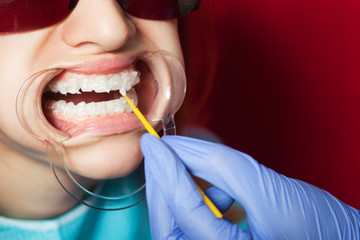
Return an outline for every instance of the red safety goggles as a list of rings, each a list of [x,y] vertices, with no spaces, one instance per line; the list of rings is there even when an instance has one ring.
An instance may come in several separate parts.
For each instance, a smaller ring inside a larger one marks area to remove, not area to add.
[[[76,7],[78,0],[0,0],[0,32],[6,33],[27,31],[39,29],[52,25],[66,18],[72,11]],[[141,18],[155,20],[167,20],[182,17],[197,9],[199,5],[199,0],[116,0],[123,9],[125,11],[131,15]]]

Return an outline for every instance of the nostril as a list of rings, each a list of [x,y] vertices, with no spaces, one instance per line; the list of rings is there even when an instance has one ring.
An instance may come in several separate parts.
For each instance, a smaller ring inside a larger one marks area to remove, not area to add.
[[[79,0],[70,0],[69,7],[68,6],[69,10],[73,11],[77,5]]]

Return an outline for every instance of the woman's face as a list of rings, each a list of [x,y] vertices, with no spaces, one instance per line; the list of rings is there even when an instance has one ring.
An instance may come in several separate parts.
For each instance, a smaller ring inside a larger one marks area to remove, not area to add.
[[[132,68],[134,61],[141,53],[149,51],[165,50],[182,61],[182,56],[177,31],[177,20],[158,21],[148,20],[133,17],[124,12],[115,0],[81,0],[70,16],[58,24],[42,29],[23,33],[5,34],[0,34],[0,128],[6,135],[19,144],[34,150],[45,152],[46,146],[40,141],[35,139],[26,132],[18,120],[16,112],[16,101],[17,95],[23,83],[33,74],[45,69],[56,68],[63,69],[62,73],[51,79],[52,89],[44,95],[43,89],[36,89],[37,97],[43,101],[42,111],[52,125],[63,132],[73,137],[64,143],[66,150],[69,155],[68,166],[71,170],[92,178],[106,178],[124,175],[135,169],[142,159],[139,143],[140,137],[143,132],[140,123],[133,114],[125,113],[121,110],[112,109],[122,104],[112,101],[120,96],[113,92],[108,93],[108,87],[103,90],[96,90],[102,87],[103,82],[113,79],[126,78],[126,72],[136,75],[137,69]],[[71,90],[61,87],[62,83],[75,85],[81,88],[80,94],[71,94]],[[93,100],[98,113],[89,113],[94,110],[88,106]],[[140,77],[140,86],[148,74],[144,72]],[[74,106],[83,101],[85,105],[82,109]],[[80,123],[85,130],[75,130]],[[22,154],[27,155],[26,148],[22,148]],[[38,119],[27,119],[31,122],[41,121]],[[65,91],[66,94],[54,93],[57,91]],[[139,100],[147,98],[144,96],[138,96]],[[102,93],[93,94],[95,90]],[[49,80],[44,79],[47,85]],[[142,88],[147,88],[145,83]],[[60,99],[65,100],[60,104]]]

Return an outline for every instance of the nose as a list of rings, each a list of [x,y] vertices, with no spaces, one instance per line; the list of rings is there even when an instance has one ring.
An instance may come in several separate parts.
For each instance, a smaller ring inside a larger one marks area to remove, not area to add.
[[[135,33],[135,25],[131,20],[124,16],[123,10],[115,0],[80,0],[71,15],[64,22],[62,30],[62,37],[65,43],[70,46],[79,49],[87,49],[93,52],[108,51],[108,52],[117,50],[123,47],[127,42]]]

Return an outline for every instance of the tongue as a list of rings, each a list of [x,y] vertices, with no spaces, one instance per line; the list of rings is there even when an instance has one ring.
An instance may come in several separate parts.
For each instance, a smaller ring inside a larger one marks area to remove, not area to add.
[[[43,99],[44,100],[64,100],[67,102],[73,102],[75,105],[83,101],[84,102],[86,103],[95,102],[107,101],[115,99],[120,97],[119,92],[120,91],[112,91],[108,93],[83,92],[80,93],[82,94],[73,94],[67,93],[69,94],[65,95],[58,93],[54,93],[48,92],[44,94]]]

